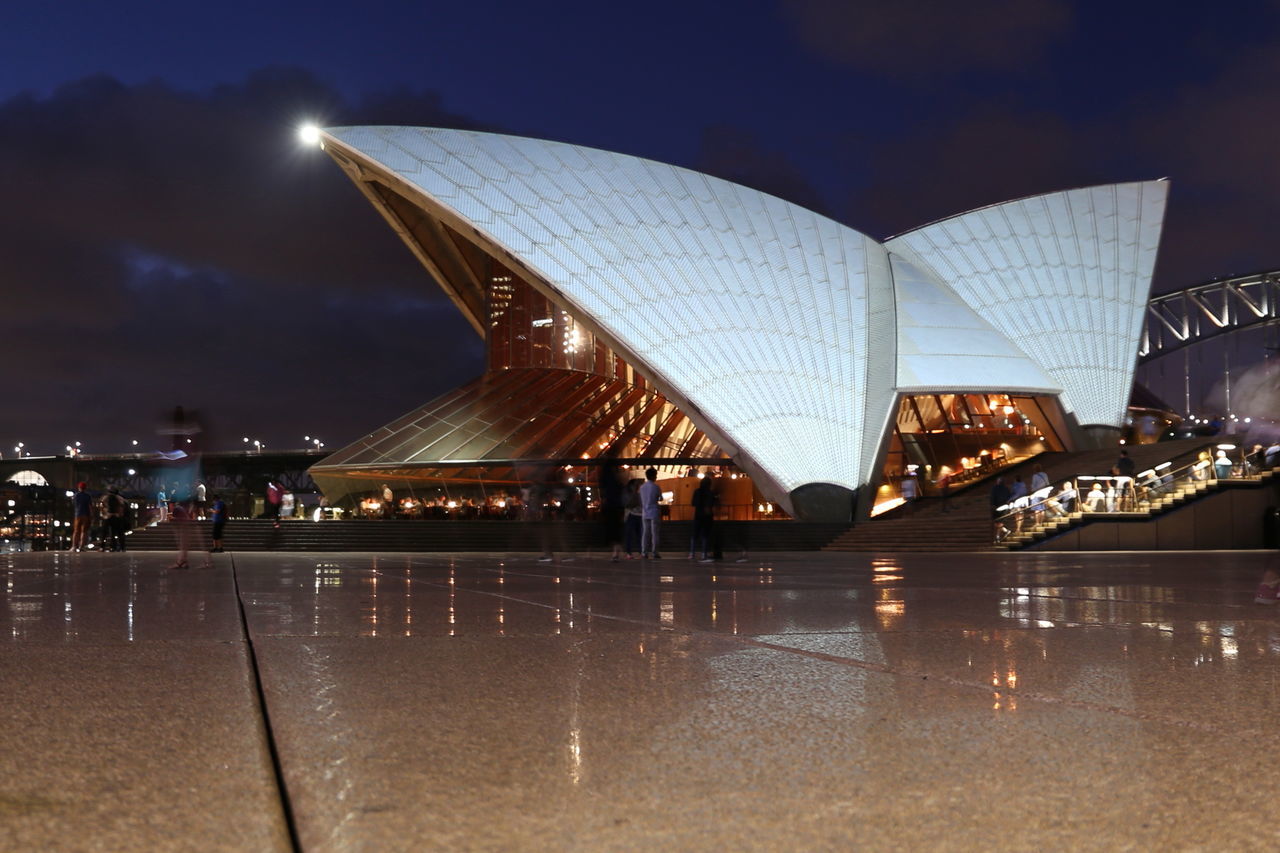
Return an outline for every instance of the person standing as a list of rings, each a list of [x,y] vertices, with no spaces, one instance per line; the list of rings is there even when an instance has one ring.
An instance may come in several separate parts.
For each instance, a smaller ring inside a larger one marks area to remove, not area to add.
[[[111,552],[124,552],[126,548],[125,540],[126,526],[126,500],[120,495],[118,487],[111,487],[106,497],[106,518],[105,523],[108,547]]]
[[[713,550],[712,529],[714,518],[714,510],[717,497],[713,489],[710,477],[704,477],[692,495],[693,513],[693,531],[690,544],[689,559],[694,560],[701,542],[701,562],[705,563],[713,561]]]
[[[92,498],[87,489],[87,483],[82,481],[77,484],[77,491],[72,495],[73,507],[73,525],[71,549],[76,552],[82,552],[87,545],[92,516]]]
[[[168,518],[169,511],[168,496],[162,483],[157,493],[157,509],[158,515],[157,519],[158,523],[164,523]]]
[[[283,487],[273,480],[269,480],[266,491],[266,501],[265,508],[267,517],[272,519],[274,528],[280,528],[280,509],[284,491]]]
[[[618,562],[621,557],[623,542],[623,530],[625,506],[623,487],[620,477],[620,469],[611,453],[605,456],[599,469],[600,515],[604,544],[611,548],[611,562]]]
[[[661,512],[660,508],[661,490],[656,481],[657,471],[653,466],[645,471],[646,479],[639,490],[642,512],[642,530],[641,547],[642,557],[657,559],[661,559],[659,552],[659,533]]]
[[[384,483],[382,487],[382,514],[384,519],[389,519],[393,517],[393,509],[394,493],[388,484]]]
[[[1115,473],[1120,476],[1133,478],[1136,468],[1135,462],[1130,458],[1126,449],[1122,449],[1119,457],[1114,467]]]
[[[224,550],[222,540],[227,517],[227,507],[220,494],[214,494],[209,514],[212,524],[211,538],[213,543],[209,553],[223,553]]]

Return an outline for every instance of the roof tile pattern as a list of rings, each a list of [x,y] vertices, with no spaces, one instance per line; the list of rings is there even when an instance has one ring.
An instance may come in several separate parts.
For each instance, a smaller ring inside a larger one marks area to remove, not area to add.
[[[869,382],[879,382],[885,410],[892,395],[892,375],[867,378],[867,292],[875,286],[891,294],[885,250],[876,241],[817,214],[766,194],[684,169],[627,156],[558,143],[460,131],[382,127],[331,129],[332,138],[417,187],[427,199],[478,230],[534,270],[568,311],[618,345],[619,351],[674,399],[729,452],[747,456],[784,494],[807,482],[831,482],[854,489],[868,474],[861,441]]]
[[[889,248],[945,282],[965,301],[1032,358],[1064,389],[1062,400],[1082,425],[1121,425],[1128,402],[1144,310],[1147,302],[1168,192],[1168,182],[1156,181],[1085,188],[1022,199],[965,213],[903,234],[885,243]]]
[[[885,245],[811,211],[757,191],[674,166],[562,143],[464,131],[400,127],[353,127],[326,130],[326,141],[368,166],[392,173],[415,191],[424,209],[518,260],[536,286],[633,364],[785,505],[790,491],[808,483],[831,483],[853,489],[867,482],[898,391],[954,388],[1051,393],[1063,389],[1082,423],[1121,423],[1163,214],[1166,184],[1129,184],[1052,194],[979,210],[907,233]]]

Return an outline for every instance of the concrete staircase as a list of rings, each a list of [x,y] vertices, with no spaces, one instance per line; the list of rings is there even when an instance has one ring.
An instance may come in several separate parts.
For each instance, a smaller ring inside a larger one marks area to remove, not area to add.
[[[1007,549],[1009,544],[994,545],[989,496],[996,474],[952,494],[945,511],[939,498],[922,498],[910,514],[902,508],[859,523],[831,542],[824,550],[857,552],[888,551],[933,552],[993,551]],[[1028,484],[1035,465],[1040,465],[1055,485],[1083,473],[1105,474],[1120,455],[1116,447],[1097,450],[1045,453],[999,472],[1011,480],[1019,474]],[[1129,452],[1139,472],[1172,458],[1192,457],[1210,441],[1200,438],[1129,447]]]
[[[1101,513],[1076,512],[1029,526],[999,542],[1000,549],[1016,550],[1036,544],[1082,524],[1105,521],[1120,521],[1143,522],[1213,493],[1232,488],[1255,488],[1263,486],[1280,476],[1280,471],[1269,470],[1250,477],[1221,480],[1212,479],[1201,481],[1179,482],[1169,491],[1149,501],[1140,501],[1136,510]]]

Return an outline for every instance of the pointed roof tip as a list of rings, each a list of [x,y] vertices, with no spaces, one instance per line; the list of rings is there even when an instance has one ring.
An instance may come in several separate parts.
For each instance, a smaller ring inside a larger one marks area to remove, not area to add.
[[[1165,177],[1114,182],[1071,187],[1046,192],[1030,194],[987,204],[938,218],[887,237],[879,242],[887,246],[892,242],[915,232],[964,216],[982,211],[1020,203],[1039,198],[1046,198],[1063,194],[1098,189],[1108,187],[1120,187],[1134,185],[1171,183],[1171,178]]]

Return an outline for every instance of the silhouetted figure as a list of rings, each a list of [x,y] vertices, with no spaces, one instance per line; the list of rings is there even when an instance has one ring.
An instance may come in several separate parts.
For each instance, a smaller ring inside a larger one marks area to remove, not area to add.
[[[1121,476],[1133,477],[1136,470],[1135,462],[1130,458],[1126,449],[1122,449],[1119,457],[1114,467],[1115,473]]]
[[[227,507],[220,494],[215,494],[209,510],[209,516],[212,522],[211,537],[213,543],[209,553],[220,553],[224,551],[222,540],[227,518]]]
[[[622,552],[624,532],[624,516],[625,510],[624,489],[620,476],[620,469],[612,454],[607,454],[602,461],[599,471],[600,507],[600,521],[603,541],[606,547],[611,547],[611,562],[618,562]]]
[[[704,477],[692,495],[693,513],[693,531],[690,544],[689,559],[694,559],[700,548],[701,552],[701,562],[712,562],[714,545],[712,534],[715,507],[717,497],[712,487],[711,477]]]
[[[114,552],[126,552],[126,525],[127,502],[116,487],[111,487],[105,499],[107,547]]]
[[[81,553],[87,545],[92,518],[93,499],[87,490],[87,483],[82,481],[77,484],[77,491],[72,495],[73,507],[73,524],[71,550]]]
[[[170,518],[173,525],[177,542],[178,554],[177,560],[168,568],[175,569],[189,569],[188,554],[191,548],[192,537],[195,533],[193,503],[189,501],[172,501],[170,509]],[[206,555],[204,567],[209,569],[212,565]]]

